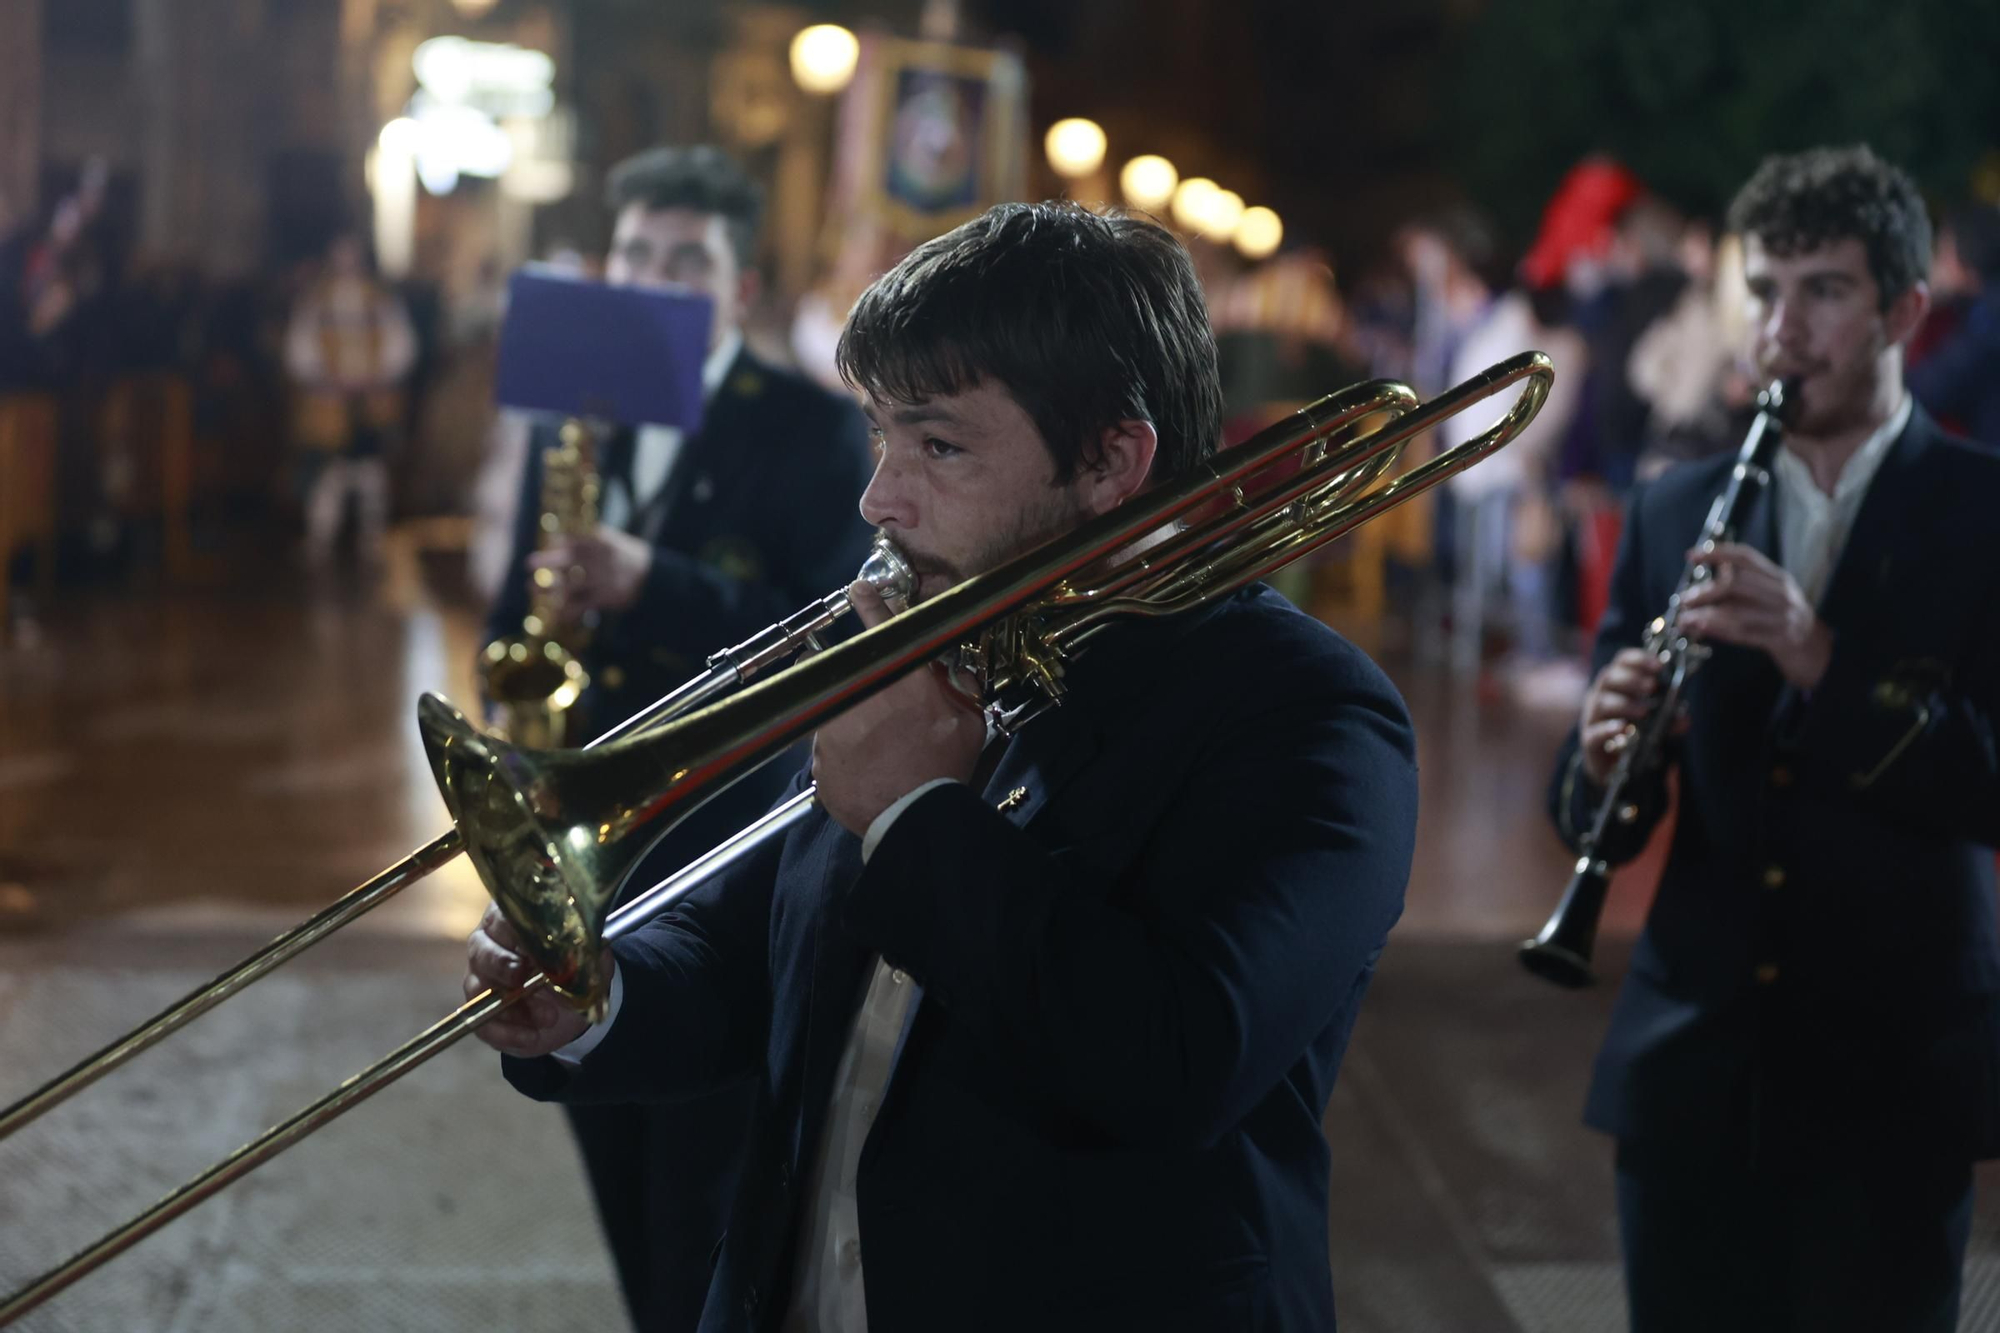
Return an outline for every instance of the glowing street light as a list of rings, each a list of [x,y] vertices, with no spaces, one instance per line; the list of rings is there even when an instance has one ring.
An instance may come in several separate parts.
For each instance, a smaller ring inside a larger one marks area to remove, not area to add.
[[[1167,204],[1174,194],[1179,181],[1178,172],[1172,162],[1161,156],[1148,154],[1132,158],[1123,167],[1120,174],[1121,191],[1129,205],[1144,210],[1155,210]]]
[[[1261,260],[1275,253],[1283,239],[1283,227],[1279,216],[1268,207],[1257,206],[1246,209],[1234,232],[1233,241],[1240,254],[1251,260]]]
[[[1219,189],[1207,197],[1202,208],[1202,215],[1196,220],[1195,229],[1208,240],[1217,244],[1225,244],[1229,242],[1245,212],[1244,201],[1240,195],[1231,190]]]
[[[1183,230],[1199,232],[1210,208],[1213,197],[1220,193],[1220,187],[1211,179],[1204,177],[1194,177],[1181,180],[1172,195],[1170,212],[1173,219]]]
[[[1073,179],[1089,176],[1102,165],[1107,145],[1105,133],[1099,125],[1085,118],[1068,118],[1052,124],[1045,137],[1045,149],[1050,166],[1060,175]]]
[[[856,35],[848,29],[836,24],[817,24],[805,28],[796,34],[790,46],[789,57],[794,80],[801,89],[810,94],[826,95],[840,92],[851,82],[858,64],[859,44]]]

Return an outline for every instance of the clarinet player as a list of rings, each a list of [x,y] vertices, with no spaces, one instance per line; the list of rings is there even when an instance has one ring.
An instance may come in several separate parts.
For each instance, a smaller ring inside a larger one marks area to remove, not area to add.
[[[1595,652],[1596,674],[1556,774],[1551,803],[1560,832],[1577,846],[1630,729],[1648,715],[1659,664],[1637,648],[1694,558],[1710,569],[1682,602],[1682,626],[1714,653],[1686,693],[1671,851],[1595,1066],[1585,1120],[1615,1138],[1621,1244],[1634,1333],[1686,1330],[1954,1330],[1977,1161],[2000,1154],[2000,952],[1995,929],[1994,845],[2000,841],[2000,548],[1988,535],[2000,502],[2000,462],[1945,436],[1904,389],[1902,346],[1926,311],[1931,227],[1910,179],[1863,148],[1815,150],[1765,161],[1731,206],[1730,228],[1743,236],[1758,374],[1797,385],[1769,487],[1749,510],[1738,539],[1702,553],[1690,549],[1735,459],[1690,464],[1662,477],[1632,503]],[[1632,856],[1666,810],[1664,775],[1656,775],[1616,848],[1599,849],[1609,861]]]

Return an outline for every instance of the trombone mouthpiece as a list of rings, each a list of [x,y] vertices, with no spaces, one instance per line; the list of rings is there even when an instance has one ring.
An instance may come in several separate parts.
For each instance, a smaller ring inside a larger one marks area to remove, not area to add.
[[[859,578],[876,588],[892,611],[899,612],[907,608],[915,594],[916,578],[904,555],[885,535],[878,533],[873,545],[858,574]]]

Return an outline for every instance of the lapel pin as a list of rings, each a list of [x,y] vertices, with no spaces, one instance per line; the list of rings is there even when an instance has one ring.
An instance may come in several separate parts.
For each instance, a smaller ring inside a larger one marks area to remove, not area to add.
[[[1003,813],[1016,809],[1025,803],[1029,794],[1028,789],[1024,787],[1016,787],[996,803],[996,810]]]

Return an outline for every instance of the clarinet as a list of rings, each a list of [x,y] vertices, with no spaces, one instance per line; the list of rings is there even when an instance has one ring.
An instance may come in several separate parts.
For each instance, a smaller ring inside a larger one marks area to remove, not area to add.
[[[1759,410],[1741,446],[1726,487],[1712,504],[1695,552],[1663,614],[1649,623],[1643,647],[1660,664],[1662,684],[1647,715],[1612,744],[1618,758],[1587,833],[1581,840],[1571,879],[1556,909],[1539,934],[1519,946],[1518,957],[1529,971],[1567,989],[1583,988],[1596,981],[1591,961],[1613,866],[1601,850],[1614,833],[1638,822],[1642,808],[1633,793],[1664,767],[1673,725],[1691,676],[1710,655],[1710,647],[1691,641],[1681,627],[1681,609],[1686,593],[1713,578],[1713,571],[1700,557],[1735,537],[1756,498],[1769,486],[1771,465],[1780,443],[1788,386],[1775,380],[1757,396]]]

